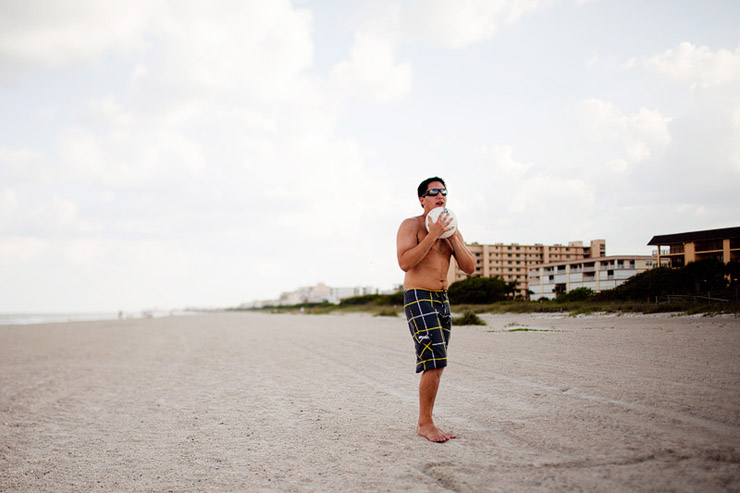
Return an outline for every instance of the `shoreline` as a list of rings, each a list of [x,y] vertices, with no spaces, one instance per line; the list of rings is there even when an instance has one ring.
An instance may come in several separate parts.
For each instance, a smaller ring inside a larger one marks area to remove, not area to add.
[[[96,312],[40,313],[0,313],[0,326],[25,325],[39,325],[63,323],[88,322],[95,322],[119,320],[129,320],[155,318],[159,318],[171,316],[188,316],[202,313],[202,312],[183,310],[145,310],[137,312]]]

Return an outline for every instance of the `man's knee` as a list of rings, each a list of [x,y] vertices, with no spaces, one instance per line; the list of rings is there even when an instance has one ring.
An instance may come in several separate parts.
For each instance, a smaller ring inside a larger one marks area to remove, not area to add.
[[[427,378],[430,379],[437,379],[441,378],[442,373],[444,369],[444,367],[440,368],[428,369],[422,373],[422,376]]]

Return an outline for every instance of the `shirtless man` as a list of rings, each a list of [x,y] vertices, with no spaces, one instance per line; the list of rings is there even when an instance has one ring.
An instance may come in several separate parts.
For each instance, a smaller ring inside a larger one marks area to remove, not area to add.
[[[397,254],[399,265],[405,273],[404,284],[404,302],[406,315],[415,345],[417,358],[416,373],[422,373],[419,386],[419,415],[416,433],[434,442],[444,442],[456,437],[436,427],[432,418],[433,408],[442,373],[447,364],[447,349],[451,327],[449,302],[447,298],[447,274],[453,254],[462,271],[471,274],[475,269],[475,257],[467,247],[459,230],[446,239],[439,238],[449,227],[451,220],[444,212],[431,224],[428,233],[425,224],[426,216],[433,208],[446,206],[447,191],[444,181],[437,176],[425,180],[418,186],[418,196],[424,214],[403,220],[397,235]]]

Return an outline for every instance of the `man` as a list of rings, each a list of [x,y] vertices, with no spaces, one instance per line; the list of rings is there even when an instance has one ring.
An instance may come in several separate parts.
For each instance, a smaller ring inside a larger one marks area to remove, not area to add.
[[[417,360],[416,373],[422,373],[419,385],[419,413],[417,433],[433,442],[444,442],[456,437],[436,427],[432,418],[433,408],[442,373],[447,364],[447,350],[451,327],[449,302],[447,298],[447,275],[452,255],[464,272],[471,274],[475,269],[475,257],[467,247],[459,230],[446,239],[439,238],[446,231],[451,230],[451,219],[447,213],[440,214],[436,221],[431,223],[428,232],[425,223],[428,213],[434,208],[446,206],[447,192],[445,182],[437,176],[425,180],[418,186],[418,196],[424,214],[403,220],[397,235],[397,254],[399,265],[405,273],[404,284],[404,302],[406,315],[415,344]]]

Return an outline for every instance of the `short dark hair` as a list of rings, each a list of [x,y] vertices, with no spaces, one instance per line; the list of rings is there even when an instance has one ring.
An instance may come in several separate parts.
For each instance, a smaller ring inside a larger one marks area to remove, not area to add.
[[[428,178],[421,182],[421,183],[418,187],[418,197],[422,197],[427,190],[428,185],[433,182],[435,181],[439,181],[440,182],[446,187],[446,185],[443,179],[435,176],[436,177],[432,177]]]

